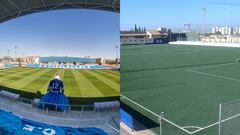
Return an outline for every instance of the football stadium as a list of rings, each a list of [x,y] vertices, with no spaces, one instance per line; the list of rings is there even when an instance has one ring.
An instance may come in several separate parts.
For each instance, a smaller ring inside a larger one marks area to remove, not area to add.
[[[240,74],[239,70],[240,66],[239,60],[240,49],[236,43],[232,47],[226,46],[186,45],[176,45],[168,44],[156,45],[152,45],[141,45],[121,46],[121,53],[122,66],[121,71],[121,107],[125,112],[122,113],[127,116],[123,120],[131,129],[136,131],[144,129],[139,127],[139,125],[144,125],[144,128],[150,130],[152,133],[166,135],[207,135],[222,134],[226,135],[235,134],[240,134],[238,126],[240,120],[239,116],[240,96]]]
[[[5,135],[12,134],[51,135],[92,135],[115,135],[119,134],[119,111],[120,105],[119,101],[120,93],[120,61],[118,58],[114,59],[99,58],[87,56],[83,57],[53,56],[30,56],[20,57],[16,56],[16,51],[17,47],[15,45],[15,57],[9,56],[0,57],[0,133]],[[25,1],[23,0],[9,0],[0,2],[0,24],[19,17],[47,11],[69,9],[85,9],[111,13],[119,15],[120,9],[120,0],[93,0],[89,1],[83,0],[64,0],[66,1],[56,0],[53,1],[47,0]]]
[[[36,64],[33,63],[29,64],[22,64],[19,67],[18,64],[4,64],[4,69],[0,70],[1,78],[0,84],[1,84],[0,88],[19,94],[23,97],[31,99],[46,93],[49,81],[53,79],[57,73],[64,82],[65,88],[65,93],[69,98],[71,103],[76,104],[80,103],[85,105],[88,101],[91,104],[96,101],[117,99],[119,97],[120,81],[119,71],[114,67],[99,65],[95,62],[98,60],[91,58],[63,57],[38,57],[39,60],[33,59],[36,61],[40,61]]]

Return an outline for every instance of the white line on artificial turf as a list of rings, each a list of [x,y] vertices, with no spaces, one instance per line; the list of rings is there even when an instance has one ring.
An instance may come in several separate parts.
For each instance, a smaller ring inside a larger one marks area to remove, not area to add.
[[[180,129],[188,133],[189,134],[191,134],[191,132],[174,123],[163,117],[157,114],[143,106],[132,100],[121,94],[121,98],[122,97],[126,99],[136,105],[145,110],[149,112],[155,116],[162,119],[163,120],[167,122]]]
[[[161,117],[161,118],[165,121],[182,130],[191,135],[206,129],[216,125],[220,123],[218,122],[214,123],[202,128],[201,127],[193,126],[188,126],[182,127],[180,126],[157,114],[143,106],[132,100],[121,94],[121,98],[122,97],[126,99],[134,104],[147,111],[159,118]],[[194,68],[186,70],[186,71],[195,73],[205,75],[216,77],[220,78],[225,79],[236,81],[240,81],[239,79],[237,79],[229,77],[218,75],[211,74],[203,72],[197,71],[194,70],[199,69],[203,69],[215,67],[218,67],[230,65],[236,64],[238,63],[229,63],[225,64],[220,64],[211,66],[207,66],[198,68]],[[240,114],[236,114],[238,115],[235,115],[226,119],[225,119],[220,122],[225,122],[234,118],[240,116]],[[191,132],[185,129],[187,128],[196,128],[197,130]]]
[[[236,81],[240,82],[240,79],[237,79],[229,77],[218,75],[208,73],[197,71],[195,70],[200,69],[205,69],[215,67],[220,67],[229,65],[238,64],[234,62],[234,63],[221,64],[210,66],[201,67],[197,68],[187,69],[186,71],[199,74],[204,75],[215,77],[223,79],[227,79],[229,80]],[[219,124],[219,122],[215,122],[217,123],[214,123],[202,128],[199,128],[199,129],[192,132],[189,134],[193,134],[201,131],[205,129],[209,128],[218,124]],[[221,122],[225,122],[234,118],[240,116],[240,114],[239,114],[232,116],[221,121]]]
[[[232,62],[232,63],[218,64],[214,65],[204,66],[196,68],[186,69],[188,70],[186,71],[191,70],[204,69],[216,67],[220,67],[225,66],[237,64],[236,62]]]
[[[219,78],[224,79],[235,81],[240,81],[240,79],[233,78],[225,76],[213,74],[208,73],[199,71],[195,71],[198,69],[204,69],[216,67],[228,66],[229,65],[238,64],[236,63],[229,63],[225,64],[221,64],[210,66],[201,67],[197,68],[187,69],[186,71],[199,74],[204,75],[215,77]]]
[[[191,70],[187,70],[188,72],[197,73],[198,74],[210,76],[219,78],[224,79],[235,81],[236,81],[240,82],[240,80],[238,79],[233,78],[219,75],[212,74],[198,71]]]
[[[190,133],[193,134],[203,130],[211,127],[219,124],[219,122],[215,122],[217,123],[214,123],[205,127],[199,129],[192,132]],[[232,119],[240,116],[240,114],[239,114],[232,116],[221,121],[221,123],[225,122]]]

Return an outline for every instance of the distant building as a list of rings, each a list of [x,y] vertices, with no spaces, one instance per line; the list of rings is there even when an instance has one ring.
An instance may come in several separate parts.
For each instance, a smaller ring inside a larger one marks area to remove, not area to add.
[[[121,31],[120,36],[120,42],[122,45],[139,44],[151,44],[153,43],[153,39],[149,37],[149,36],[146,31]]]
[[[204,37],[200,40],[203,42],[212,43],[240,43],[240,36],[226,35],[228,36],[224,35],[212,35],[210,36]]]
[[[25,63],[38,64],[39,62],[39,60],[40,56],[27,56],[25,60],[27,62]]]
[[[211,29],[212,34],[218,34],[216,33],[220,34],[219,33],[223,35],[239,35],[240,33],[240,28],[239,30],[240,27],[234,27],[226,26],[222,27],[216,26],[218,27],[212,27],[212,31]]]
[[[167,32],[167,28],[160,28],[156,30],[152,30],[136,31],[121,31],[120,38],[121,44],[123,45],[140,44],[161,44],[166,43],[168,42],[167,37],[168,36]]]
[[[157,31],[161,33],[167,33],[167,30],[169,29],[161,27],[156,29],[158,30]]]

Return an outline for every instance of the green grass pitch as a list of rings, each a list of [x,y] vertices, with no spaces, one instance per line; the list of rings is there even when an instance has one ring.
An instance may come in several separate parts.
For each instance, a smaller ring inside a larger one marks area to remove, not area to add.
[[[64,83],[66,96],[70,97],[93,98],[115,97],[119,96],[120,92],[120,76],[119,72],[110,70],[75,70],[53,69],[29,68],[14,68],[10,69],[4,69],[0,70],[0,86],[18,90],[20,91],[32,93],[37,93],[38,90],[43,94],[47,92],[48,83],[54,78],[55,74],[59,74]]]
[[[202,128],[212,124],[218,121],[219,104],[235,100],[240,98],[240,63],[236,63],[236,59],[240,59],[240,48],[220,47],[181,45],[138,45],[133,46],[126,46],[121,48],[121,94],[125,96],[157,114],[164,112],[164,117],[182,127],[189,126],[196,126]],[[142,109],[131,103],[127,99],[122,99],[123,102],[155,121],[158,122],[158,119]],[[178,135],[185,135],[185,133],[170,125],[171,124],[166,124],[163,132],[167,135],[177,134]],[[210,135],[217,134],[217,126],[214,126],[201,132],[201,135]],[[155,128],[154,131],[159,133],[159,128]],[[189,131],[196,130],[190,128]]]

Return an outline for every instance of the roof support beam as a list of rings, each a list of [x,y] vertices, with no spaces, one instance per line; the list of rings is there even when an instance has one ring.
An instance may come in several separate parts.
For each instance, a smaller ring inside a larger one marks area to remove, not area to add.
[[[10,2],[11,6],[12,5],[20,11],[23,11],[13,2],[11,1],[13,0],[8,0],[6,1]]]
[[[56,7],[50,8],[47,10],[52,10],[57,8],[65,4],[63,3],[59,3],[59,5],[54,6]]]
[[[7,9],[8,8],[3,7],[0,3],[0,7],[5,11],[9,13],[11,12]]]
[[[23,8],[25,8],[28,1],[29,0],[25,0],[23,6]]]
[[[54,0],[55,2],[46,3],[47,0],[2,0],[7,2],[3,2],[5,3],[0,2],[0,23],[7,21],[14,18],[33,13],[45,11],[50,10],[74,8],[83,9],[92,9],[103,10],[112,12],[119,13],[119,4],[120,0],[99,0],[98,2],[94,1],[86,0]]]
[[[113,5],[118,1],[116,0],[114,0],[112,4]]]
[[[88,0],[86,0],[85,3],[85,8],[87,8]]]
[[[46,5],[44,1],[45,0],[41,0],[42,3],[45,10],[47,9]]]
[[[119,11],[115,8],[114,4],[118,1],[116,0],[114,0],[112,3],[112,8],[116,11],[114,12],[118,12]]]

